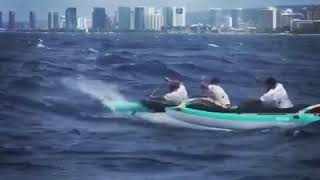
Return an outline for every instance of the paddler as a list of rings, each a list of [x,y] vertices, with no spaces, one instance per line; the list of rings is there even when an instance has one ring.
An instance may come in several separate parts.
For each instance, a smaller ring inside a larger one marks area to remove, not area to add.
[[[277,82],[278,81],[271,77],[265,80],[264,84],[266,88],[266,93],[260,97],[260,100],[263,104],[264,105],[268,107],[284,109],[291,108],[293,107],[293,105],[288,96],[287,92],[282,84]]]
[[[231,106],[231,104],[228,96],[224,89],[220,86],[220,80],[217,78],[212,78],[212,79],[209,83],[203,80],[202,82],[201,80],[201,87],[204,89],[208,90],[208,99],[218,106],[222,107],[223,108],[230,108]]]
[[[168,82],[169,92],[170,93],[165,94],[163,97],[166,101],[174,103],[176,105],[178,105],[182,103],[187,100],[188,100],[188,93],[185,86],[184,85],[181,81],[175,80],[171,80],[170,78],[166,77],[165,76],[165,80]]]

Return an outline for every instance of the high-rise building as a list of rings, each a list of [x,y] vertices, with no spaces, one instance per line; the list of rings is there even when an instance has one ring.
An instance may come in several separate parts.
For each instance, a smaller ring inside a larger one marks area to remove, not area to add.
[[[255,27],[258,32],[270,32],[274,31],[277,27],[277,9],[272,7],[273,8],[254,9],[246,9],[242,10],[242,15],[243,21],[247,23],[250,26]]]
[[[34,11],[30,11],[29,16],[29,25],[31,30],[37,29],[36,28],[36,15]]]
[[[277,26],[277,21],[279,18],[278,17],[279,13],[278,15],[278,9],[275,7],[271,7],[268,9],[272,11],[272,31],[276,30]]]
[[[281,16],[280,20],[279,27],[280,28],[285,31],[290,31],[291,27],[292,20],[296,19],[300,20],[304,20],[304,15],[301,13],[295,13],[291,10],[293,9],[288,9],[282,13]]]
[[[305,9],[305,13],[307,21],[308,20],[320,20],[320,5],[309,5],[311,6],[307,6]]]
[[[65,16],[61,16],[59,17],[60,23],[60,28],[61,28],[65,29],[66,27],[66,17]]]
[[[135,7],[134,23],[134,27],[135,31],[143,31],[145,28],[145,21],[144,23],[145,18],[144,7]]]
[[[119,17],[118,13],[119,15],[118,11],[114,11],[114,15],[112,23],[111,23],[113,27],[118,28],[116,27],[120,28],[118,27],[119,25]]]
[[[174,7],[173,10],[173,27],[185,27],[186,25],[186,11],[184,7]]]
[[[171,7],[164,7],[162,8],[163,22],[163,27],[166,29],[172,28],[173,26],[173,8]]]
[[[14,30],[15,28],[15,12],[13,11],[9,11],[9,19],[8,26],[8,30]]]
[[[53,28],[53,12],[48,12],[48,30],[52,30]]]
[[[88,22],[89,18],[84,17],[80,17],[76,20],[79,21],[77,23],[78,27],[76,27],[80,30],[83,30],[87,32],[89,31],[88,24]]]
[[[224,16],[222,19],[221,24],[221,28],[224,30],[230,30],[231,28],[232,26],[233,28],[233,18],[229,16]]]
[[[220,28],[221,24],[222,16],[222,9],[218,8],[211,8],[209,12],[209,21],[211,26],[215,28]]]
[[[53,29],[57,30],[61,28],[60,23],[60,17],[58,12],[53,12]]]
[[[160,9],[157,9],[153,7],[148,7],[150,8],[145,8],[145,29],[149,31],[161,31],[161,29],[163,25],[163,17],[161,13]]]
[[[131,11],[130,7],[118,7],[118,20],[119,30],[122,31],[128,31],[130,30],[131,22]]]
[[[135,11],[133,10],[131,10],[130,17],[130,30],[134,30],[135,28]]]
[[[92,14],[93,25],[92,26],[92,30],[96,32],[102,32],[106,31],[106,21],[107,19],[105,8],[97,7],[95,7]]]
[[[144,10],[144,24],[145,30],[152,30],[152,25],[151,23],[152,19],[151,15],[155,14],[155,8],[153,7],[145,7]]]
[[[61,28],[60,23],[60,17],[58,12],[49,12],[48,15],[48,29],[51,30],[57,30]]]
[[[240,28],[239,27],[239,23],[240,19],[241,9],[232,9],[231,8],[230,13],[232,20],[232,27],[236,29]]]
[[[66,30],[71,31],[75,31],[77,28],[77,9],[72,7],[68,8],[67,8],[65,13],[66,23]]]
[[[2,16],[2,12],[0,10],[0,28],[4,27],[3,26]]]
[[[151,26],[153,31],[161,31],[164,24],[164,18],[162,14],[161,15],[161,10],[159,9],[157,9],[154,14],[151,15]]]

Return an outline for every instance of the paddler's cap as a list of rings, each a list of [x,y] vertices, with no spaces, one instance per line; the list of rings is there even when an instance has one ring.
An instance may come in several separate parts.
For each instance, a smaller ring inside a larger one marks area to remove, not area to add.
[[[219,84],[220,83],[220,79],[216,78],[212,78],[210,82],[210,84]]]
[[[175,91],[176,90],[180,87],[180,83],[176,82],[171,82],[170,81],[169,86],[170,91]]]
[[[265,85],[269,85],[274,86],[278,83],[277,82],[274,78],[270,77],[266,79],[264,83]]]

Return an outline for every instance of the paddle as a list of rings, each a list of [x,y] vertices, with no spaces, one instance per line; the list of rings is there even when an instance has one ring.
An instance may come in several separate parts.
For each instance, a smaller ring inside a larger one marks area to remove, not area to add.
[[[202,75],[201,78],[201,84],[202,94],[204,96],[206,96],[205,91],[206,89],[202,84],[203,83],[207,82],[207,79],[205,75]]]
[[[163,85],[166,85],[166,83],[167,82],[168,82],[172,81],[170,78],[166,77],[164,77],[164,79],[166,82],[165,82],[161,83],[157,88],[155,88],[149,96],[149,97],[153,98],[157,97],[154,95],[165,86]]]

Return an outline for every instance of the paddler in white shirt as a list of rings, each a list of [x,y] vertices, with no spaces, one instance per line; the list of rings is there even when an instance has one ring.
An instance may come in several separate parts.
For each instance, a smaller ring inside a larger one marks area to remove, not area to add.
[[[283,109],[292,108],[293,106],[293,105],[288,96],[287,92],[282,84],[277,82],[274,78],[270,77],[271,78],[267,78],[264,83],[266,87],[267,92],[263,95],[260,98],[260,100],[263,104],[264,105],[269,107]]]
[[[231,106],[231,104],[228,96],[224,89],[222,88],[220,84],[220,80],[216,78],[214,78],[209,82],[211,83],[208,83],[204,81],[201,82],[201,87],[208,90],[208,99],[218,106],[222,107],[223,108],[230,108]]]
[[[186,88],[182,82],[176,80],[172,80],[167,77],[165,79],[169,84],[169,91],[171,91],[163,96],[163,97],[166,101],[171,102],[177,105],[181,104],[182,103],[187,100],[188,100],[188,93],[186,89]]]
[[[186,89],[186,88],[182,82],[177,80],[173,80],[167,77],[165,77],[165,79],[168,83],[169,92],[168,93],[160,97],[152,95],[158,90],[155,90],[150,96],[150,98],[156,100],[156,99],[160,100],[164,100],[171,104],[178,105],[179,105],[189,99],[187,90]]]

